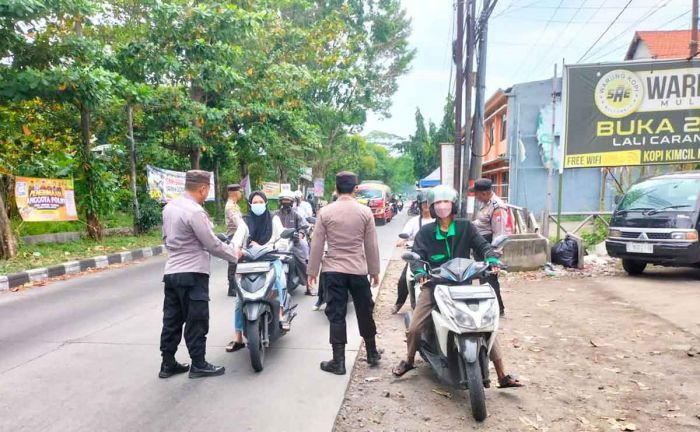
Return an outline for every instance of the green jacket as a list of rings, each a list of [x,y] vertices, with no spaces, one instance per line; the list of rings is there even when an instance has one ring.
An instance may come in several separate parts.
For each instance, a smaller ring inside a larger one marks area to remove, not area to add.
[[[443,233],[436,222],[430,223],[423,226],[415,238],[412,251],[420,255],[422,260],[429,262],[432,268],[436,268],[453,258],[471,258],[472,250],[474,259],[497,259],[497,255],[489,243],[480,235],[475,227],[470,221],[463,219],[454,219],[447,233]],[[416,262],[411,265],[414,273],[426,273],[422,263]]]

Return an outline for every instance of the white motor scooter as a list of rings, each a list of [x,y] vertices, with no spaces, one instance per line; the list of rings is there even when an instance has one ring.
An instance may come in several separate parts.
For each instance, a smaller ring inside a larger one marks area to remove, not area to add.
[[[490,386],[489,373],[489,354],[495,340],[499,324],[499,307],[494,289],[487,283],[482,282],[490,275],[491,266],[486,263],[463,258],[452,259],[436,269],[431,269],[428,263],[421,260],[418,254],[406,251],[401,257],[410,264],[423,263],[429,271],[428,282],[434,285],[434,294],[436,305],[432,312],[432,324],[423,332],[418,351],[423,359],[430,364],[435,373],[445,384],[468,390],[473,416],[477,421],[483,421],[487,416],[484,388]],[[405,324],[408,329],[413,315],[409,312],[405,316]],[[472,285],[472,281],[479,281],[477,285]]]

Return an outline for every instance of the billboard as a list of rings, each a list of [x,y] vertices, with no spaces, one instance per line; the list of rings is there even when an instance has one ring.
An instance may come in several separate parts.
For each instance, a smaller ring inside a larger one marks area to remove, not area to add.
[[[280,183],[274,182],[263,182],[261,186],[262,191],[268,199],[278,199],[279,195],[281,191],[281,187]]]
[[[315,178],[314,181],[314,195],[317,197],[323,197],[325,192],[325,182],[323,178]]]
[[[449,186],[453,188],[454,180],[454,145],[450,144],[440,144],[440,184]]]
[[[159,168],[147,165],[147,177],[149,193],[151,198],[162,203],[166,203],[173,199],[178,197],[184,192],[185,186],[185,172],[173,171]],[[206,201],[215,201],[215,196],[214,175],[210,172],[211,176],[209,193],[207,197]]]
[[[15,184],[15,198],[17,207],[22,220],[28,222],[65,221],[78,220],[75,200],[73,180],[42,178],[16,177]]]
[[[609,64],[581,65],[570,65],[566,67],[564,80],[565,120],[565,131],[564,168],[693,163],[700,161],[700,61],[675,60],[670,61],[632,62]]]

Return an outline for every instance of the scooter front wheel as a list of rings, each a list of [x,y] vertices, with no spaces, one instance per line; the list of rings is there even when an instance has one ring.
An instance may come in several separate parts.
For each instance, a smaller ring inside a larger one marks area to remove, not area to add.
[[[261,316],[258,320],[246,322],[246,333],[252,366],[255,372],[261,372],[264,366],[265,348],[263,340],[264,330],[262,323],[263,317]]]
[[[472,413],[474,419],[480,422],[484,420],[487,416],[485,396],[483,382],[483,378],[480,365],[478,361],[471,363],[468,362],[463,358],[467,380],[468,390]]]

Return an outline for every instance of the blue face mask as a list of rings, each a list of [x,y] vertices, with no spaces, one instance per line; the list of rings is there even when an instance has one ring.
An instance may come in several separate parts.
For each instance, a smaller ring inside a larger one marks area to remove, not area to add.
[[[250,206],[251,210],[255,215],[259,216],[263,214],[266,210],[266,204],[262,203],[263,204],[257,203],[259,204],[251,204]]]

